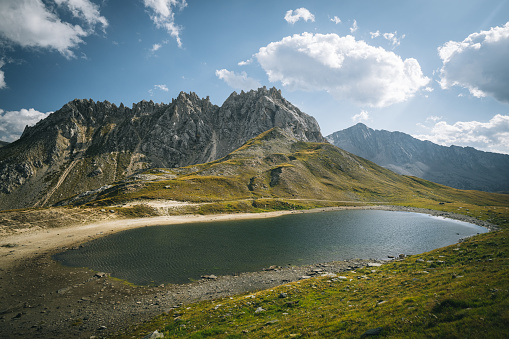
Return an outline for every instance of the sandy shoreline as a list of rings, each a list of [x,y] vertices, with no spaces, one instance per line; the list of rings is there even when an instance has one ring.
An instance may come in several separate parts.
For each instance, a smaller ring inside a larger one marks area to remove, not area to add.
[[[191,215],[109,220],[89,224],[43,229],[37,228],[28,232],[0,237],[0,337],[11,338],[50,338],[73,337],[77,338],[104,337],[131,325],[147,320],[172,308],[202,300],[208,300],[261,290],[298,280],[313,273],[317,269],[336,274],[367,265],[371,261],[358,259],[304,266],[290,266],[267,271],[242,273],[234,276],[222,276],[212,280],[206,279],[181,285],[151,286],[135,287],[118,280],[99,275],[89,269],[64,267],[50,258],[52,254],[96,238],[129,229],[159,225],[276,217],[293,213],[310,213],[334,210],[355,209],[372,209],[394,211],[417,212],[469,222],[492,229],[496,226],[467,216],[436,211],[394,206],[361,206],[353,207],[320,208],[315,210],[212,215]]]

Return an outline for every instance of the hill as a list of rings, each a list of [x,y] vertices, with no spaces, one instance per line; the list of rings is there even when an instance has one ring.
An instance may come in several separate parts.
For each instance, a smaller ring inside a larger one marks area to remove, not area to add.
[[[201,99],[194,93],[182,93],[169,104],[157,104],[153,102],[142,101],[129,108],[122,104],[118,107],[108,102],[95,102],[91,100],[73,100],[32,127],[27,127],[19,140],[0,148],[0,209],[8,209],[49,206],[61,200],[85,191],[96,189],[144,169],[156,167],[180,167],[214,160],[225,156],[248,140],[273,127],[280,127],[293,137],[303,141],[324,141],[316,120],[302,112],[282,97],[279,90],[261,88],[256,91],[232,93],[221,107],[212,104],[208,98]]]
[[[329,203],[415,203],[437,205],[441,203],[475,203],[482,200],[484,204],[509,203],[509,196],[476,191],[466,192],[430,182],[416,177],[400,175],[327,143],[316,143],[299,141],[280,128],[274,128],[250,140],[246,144],[224,157],[212,162],[173,169],[163,168],[152,169],[129,177],[98,191],[85,192],[75,197],[60,202],[60,204],[91,205],[102,205],[106,206],[119,205],[134,201],[160,199],[216,204],[207,204],[202,206],[204,213],[221,212],[227,204],[232,208],[241,201],[244,205],[243,209],[248,211],[266,204],[268,200],[278,199],[286,201],[287,208],[306,208],[308,203],[319,202],[323,205]]]
[[[470,190],[479,190],[491,192],[509,192],[509,155],[479,151],[473,148],[453,146],[447,147],[438,145],[428,141],[419,140],[407,134],[399,132],[391,132],[383,130],[374,130],[361,123],[349,128],[334,133],[326,137],[329,142],[343,149],[374,162],[399,174],[411,175],[455,188]]]

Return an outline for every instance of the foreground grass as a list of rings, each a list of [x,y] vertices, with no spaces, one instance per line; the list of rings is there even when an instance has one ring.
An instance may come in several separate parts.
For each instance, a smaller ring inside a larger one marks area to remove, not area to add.
[[[164,333],[165,338],[236,338],[240,337],[259,338],[300,338],[311,337],[358,338],[370,329],[381,328],[380,337],[415,338],[433,337],[442,338],[507,338],[509,331],[509,213],[506,207],[457,206],[445,204],[439,208],[471,215],[497,222],[502,230],[472,237],[459,244],[413,256],[378,267],[371,267],[349,272],[339,277],[322,277],[307,279],[248,295],[244,295],[193,304],[163,314],[149,322],[135,326],[130,331],[118,334],[114,338],[138,338],[157,330]]]

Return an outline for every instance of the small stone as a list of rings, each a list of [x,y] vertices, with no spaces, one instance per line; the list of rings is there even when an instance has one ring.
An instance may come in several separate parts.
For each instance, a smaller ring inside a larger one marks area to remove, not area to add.
[[[142,338],[145,339],[151,339],[164,338],[164,334],[159,332],[157,331],[159,330],[157,330],[153,332]]]
[[[363,338],[367,336],[373,336],[378,335],[382,332],[383,328],[382,327],[378,327],[376,328],[367,330],[364,334],[362,334],[361,338]]]
[[[259,307],[255,310],[255,314],[256,313],[264,312],[266,310],[261,307]]]
[[[204,275],[200,278],[206,279],[213,280],[217,279],[217,276],[216,276],[212,274],[213,275]]]

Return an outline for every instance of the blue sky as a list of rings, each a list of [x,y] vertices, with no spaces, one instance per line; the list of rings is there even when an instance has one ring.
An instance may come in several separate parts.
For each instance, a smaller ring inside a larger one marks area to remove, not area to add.
[[[397,130],[444,145],[472,146],[482,150],[509,153],[509,1],[492,0],[488,1],[280,1],[106,0],[0,0],[0,140],[15,141],[27,123],[31,125],[76,97],[129,105],[144,99],[168,103],[182,91],[192,91],[220,106],[232,91],[248,90],[262,86],[280,88],[285,98],[318,120],[324,135],[349,127],[360,121],[375,129]]]

